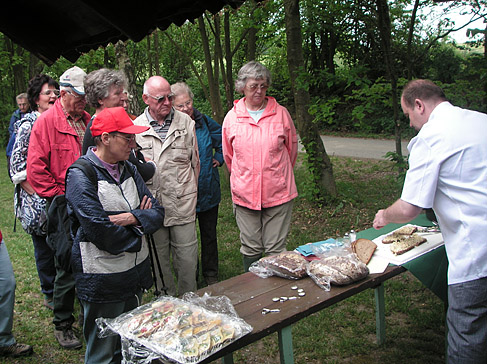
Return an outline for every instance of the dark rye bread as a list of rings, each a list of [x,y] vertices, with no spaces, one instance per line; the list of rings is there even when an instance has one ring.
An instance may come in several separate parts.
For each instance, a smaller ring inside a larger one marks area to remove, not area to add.
[[[368,264],[377,247],[377,245],[372,241],[368,239],[363,238],[359,238],[351,244],[352,250],[364,264]]]
[[[287,278],[301,278],[307,275],[306,268],[307,262],[305,258],[299,253],[292,251],[286,251],[276,255],[268,256],[264,257],[259,260],[259,263],[268,268],[279,276]]]

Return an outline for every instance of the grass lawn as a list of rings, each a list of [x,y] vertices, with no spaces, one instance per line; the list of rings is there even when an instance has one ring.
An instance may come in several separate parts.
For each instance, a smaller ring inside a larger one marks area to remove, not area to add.
[[[378,346],[375,341],[375,310],[373,290],[368,290],[302,320],[292,327],[295,364],[367,363],[410,364],[437,364],[445,362],[445,314],[442,301],[427,289],[408,272],[385,282],[387,332],[385,344]],[[370,228],[376,211],[390,204],[399,196],[400,188],[396,182],[396,174],[391,162],[332,157],[335,179],[340,193],[336,201],[326,206],[315,206],[307,195],[309,177],[299,157],[295,172],[300,196],[295,201],[292,223],[287,246],[289,251],[305,243],[341,236],[352,228],[358,231]],[[0,158],[0,227],[9,250],[17,281],[14,327],[16,340],[34,345],[34,353],[32,357],[18,359],[1,358],[0,363],[44,363],[48,364],[83,363],[84,350],[70,351],[61,349],[53,336],[52,313],[42,305],[42,296],[36,271],[32,241],[17,222],[17,231],[13,232],[13,186],[7,175],[4,150]],[[227,279],[243,272],[239,244],[239,232],[234,219],[228,184],[222,170],[222,202],[220,206],[218,232],[220,260],[220,279]],[[235,363],[280,363],[276,333],[262,340],[238,351],[234,355]],[[153,294],[149,293],[144,300],[149,301]]]

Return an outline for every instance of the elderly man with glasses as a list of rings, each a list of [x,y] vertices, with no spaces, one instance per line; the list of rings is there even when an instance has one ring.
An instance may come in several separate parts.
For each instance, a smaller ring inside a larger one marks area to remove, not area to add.
[[[27,179],[37,194],[47,200],[49,205],[55,197],[65,193],[65,176],[68,167],[82,155],[82,143],[90,115],[85,111],[86,101],[83,81],[86,75],[84,71],[78,67],[74,66],[63,73],[60,78],[60,96],[52,107],[41,115],[37,120],[32,129],[28,151],[27,166]],[[75,282],[71,272],[62,268],[56,258],[56,275],[53,294],[55,336],[61,346],[68,349],[79,349],[82,345],[71,328],[74,321]],[[51,240],[48,232],[48,241],[55,247],[57,242]]]
[[[145,82],[143,90],[143,100],[147,107],[141,115],[134,120],[134,124],[151,127],[146,131],[136,135],[136,141],[145,157],[155,162],[157,168],[153,178],[146,182],[150,191],[165,208],[164,225],[153,235],[163,274],[163,279],[157,277],[157,287],[165,286],[164,291],[170,295],[181,295],[187,292],[196,290],[196,274],[198,255],[198,245],[196,233],[196,211],[198,179],[200,168],[194,121],[186,114],[174,109],[172,105],[173,96],[169,82],[161,76],[152,76]],[[174,269],[178,281],[177,290],[171,269],[170,258],[171,254]]]

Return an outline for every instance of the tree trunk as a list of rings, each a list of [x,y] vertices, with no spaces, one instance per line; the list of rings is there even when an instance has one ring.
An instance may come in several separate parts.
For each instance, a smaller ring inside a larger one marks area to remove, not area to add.
[[[39,58],[34,55],[35,54],[30,53],[29,58],[29,80],[41,73],[44,66],[41,62]]]
[[[256,56],[256,50],[257,32],[257,28],[253,27],[252,26],[249,30],[247,38],[247,60],[250,61],[255,60]]]
[[[14,84],[14,96],[27,91],[25,78],[24,73],[24,66],[22,62],[17,62],[14,64],[12,64],[13,80]],[[19,46],[14,43],[7,37],[5,37],[5,41],[7,49],[10,54],[10,60],[15,60],[17,57],[21,60],[23,52],[23,48]],[[14,100],[15,103],[15,97]]]
[[[136,81],[134,70],[129,58],[125,43],[121,41],[118,41],[115,46],[115,51],[118,64],[120,70],[124,73],[127,80],[127,89],[129,96],[129,107],[128,112],[135,115],[139,115],[142,111],[139,103],[139,99],[137,94]]]
[[[227,8],[225,11],[224,24],[224,35],[225,57],[225,64],[226,62],[225,72],[222,71],[223,80],[224,80],[226,100],[226,111],[230,110],[233,105],[234,96],[233,73],[232,75],[233,67],[233,56],[231,48],[230,20],[230,13]]]
[[[159,46],[158,29],[156,29],[153,34],[154,38],[154,67],[155,75],[160,75],[159,53]]]
[[[208,80],[211,107],[212,107],[213,118],[220,123],[222,123],[224,117],[221,102],[221,98],[219,90],[218,74],[216,79],[213,70],[212,59],[210,49],[209,41],[203,16],[198,17],[198,23],[204,52],[206,69]]]
[[[293,92],[296,111],[296,119],[297,129],[308,156],[308,167],[313,177],[317,192],[317,198],[323,202],[329,197],[336,197],[337,191],[331,162],[327,154],[317,126],[313,122],[308,110],[308,106],[310,102],[310,97],[308,92],[298,80],[300,73],[304,72],[303,66],[304,62],[300,19],[299,10],[299,0],[284,0],[285,19],[287,42],[287,59]]]
[[[412,55],[411,57],[412,51],[412,42],[414,34],[414,30],[416,18],[417,11],[419,6],[419,0],[415,0],[412,13],[411,14],[411,18],[408,35],[407,42],[407,50],[406,54],[407,60],[407,64],[408,80],[412,80]]]
[[[148,64],[149,78],[153,76],[153,67],[152,60],[151,41],[151,35],[149,35],[146,37],[147,45],[147,54]]]
[[[168,32],[163,32],[172,44],[177,50],[180,55],[185,58],[186,62],[189,64],[201,87],[205,97],[209,102],[210,100],[209,93],[207,88],[203,80],[201,75],[198,71],[192,59],[185,50],[183,50],[179,43],[176,42],[171,36]]]
[[[379,26],[379,30],[381,37],[381,41],[387,73],[391,83],[393,114],[393,118],[395,125],[395,144],[398,161],[402,161],[403,157],[401,143],[401,128],[399,118],[399,108],[397,84],[397,77],[394,68],[394,63],[391,46],[391,25],[387,0],[377,0],[377,6]],[[399,163],[399,172],[403,172],[402,163]]]

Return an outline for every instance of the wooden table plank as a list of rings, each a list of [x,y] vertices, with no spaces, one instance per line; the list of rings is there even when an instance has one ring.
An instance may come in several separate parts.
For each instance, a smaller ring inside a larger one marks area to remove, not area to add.
[[[251,273],[246,273],[197,291],[200,296],[207,292],[213,296],[225,295],[230,299],[240,317],[253,327],[253,331],[201,362],[208,363],[224,356],[250,344],[270,334],[283,329],[314,313],[319,311],[367,289],[377,287],[387,280],[405,271],[405,268],[398,266],[389,266],[384,273],[370,275],[365,279],[343,287],[332,286],[331,290],[327,292],[316,285],[309,277],[298,280],[290,280],[277,277],[260,278]],[[273,297],[290,296],[294,291],[290,288],[295,285],[304,289],[307,295],[291,301],[282,302],[272,302]],[[281,312],[262,315],[263,307],[270,308],[280,308]]]

